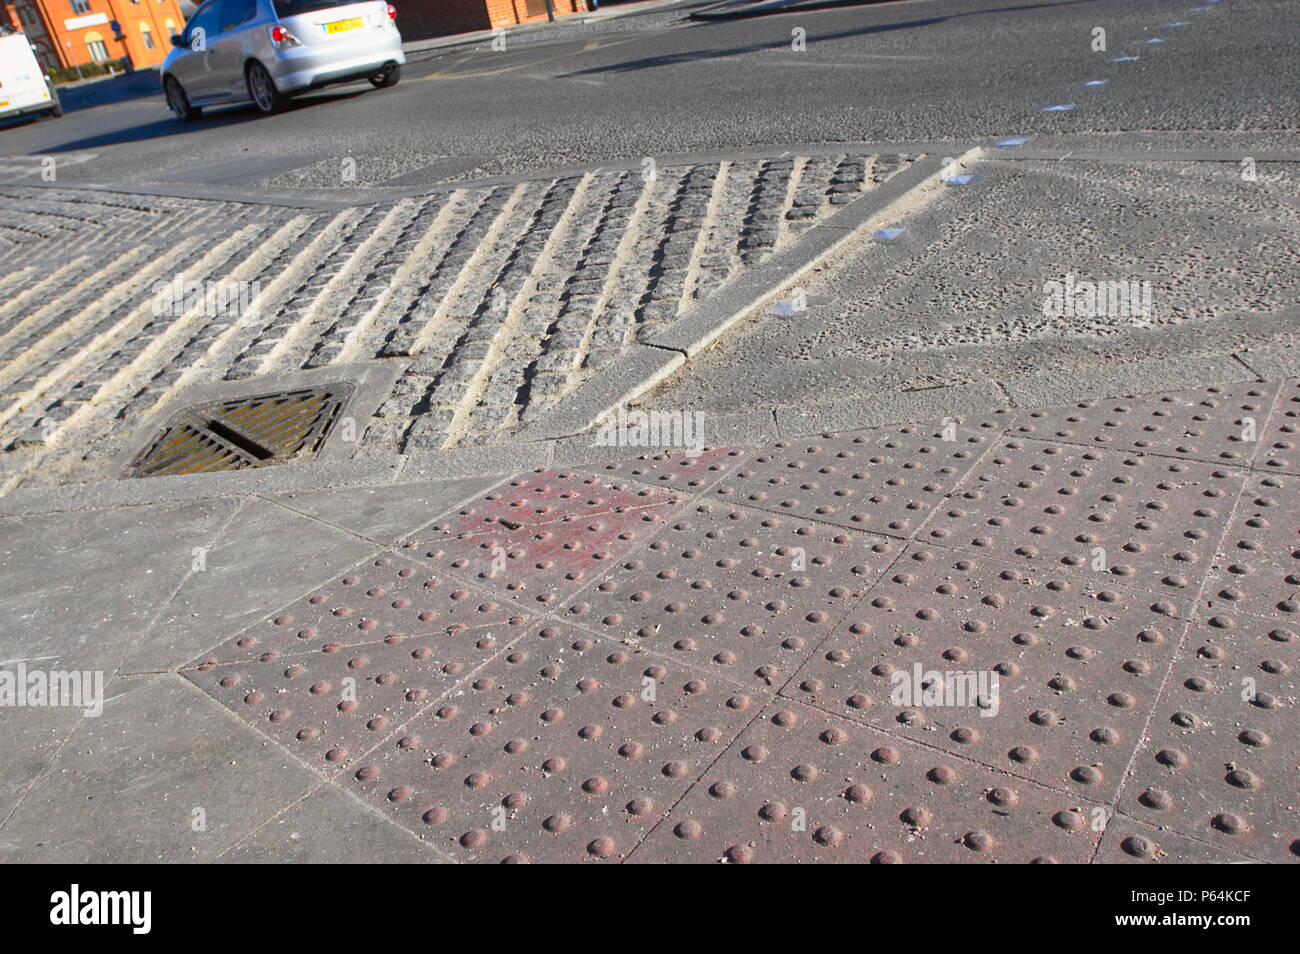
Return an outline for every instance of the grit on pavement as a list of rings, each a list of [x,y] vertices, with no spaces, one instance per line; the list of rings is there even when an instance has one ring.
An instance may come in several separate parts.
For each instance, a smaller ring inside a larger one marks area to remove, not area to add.
[[[1300,852],[1295,796],[1300,498],[1300,382],[1294,379],[924,422],[489,478],[234,496],[7,517],[0,521],[8,650],[32,669],[107,671],[102,713],[63,707],[5,711],[2,855],[7,861],[1001,861],[1290,861]]]
[[[673,9],[530,35],[500,54],[479,47],[422,52],[395,91],[322,93],[266,121],[229,109],[182,136],[132,80],[94,92],[62,121],[4,130],[14,154],[0,161],[0,752],[0,861],[1294,862],[1300,858],[1296,671],[1300,629],[1300,241],[1294,7],[1257,0],[1153,4],[912,1],[697,25]],[[307,406],[289,439],[258,413]],[[1238,81],[1262,46],[1277,62]],[[1108,25],[1109,53],[1091,48],[1097,18]],[[178,434],[195,455],[168,457]]]

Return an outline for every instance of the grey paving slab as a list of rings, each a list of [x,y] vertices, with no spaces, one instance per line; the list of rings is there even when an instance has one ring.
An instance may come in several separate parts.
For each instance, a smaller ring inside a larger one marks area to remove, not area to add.
[[[1237,357],[1263,378],[1274,379],[1300,376],[1300,348],[1294,347],[1280,347],[1271,349],[1242,352]]]
[[[46,666],[115,672],[192,571],[193,548],[214,545],[238,507],[236,500],[220,500],[0,519],[0,575],[6,582],[0,605],[9,622],[0,633],[0,659],[44,659]]]
[[[503,445],[477,446],[434,451],[414,451],[407,454],[403,474],[406,479],[441,480],[486,475],[505,476],[530,469],[547,467],[552,463],[554,448],[550,442],[526,443],[520,442]]]
[[[349,795],[326,783],[277,817],[251,833],[217,859],[223,863],[248,864],[386,864],[437,863],[444,861],[436,852]]]
[[[384,543],[391,543],[488,490],[504,477],[477,477],[447,481],[434,481],[319,491],[298,492],[276,495],[272,499],[283,506],[362,536]]]
[[[1203,358],[1195,357],[1156,361],[1142,361],[1104,368],[1086,376],[1050,373],[1010,376],[1002,379],[1001,383],[1015,406],[1032,407],[1075,401],[1172,390],[1189,381],[1226,384],[1254,380],[1255,374],[1229,356]]]
[[[232,472],[104,481],[55,487],[22,487],[0,496],[0,515],[95,509],[165,502],[345,486],[380,484],[396,480],[406,461],[401,457],[386,456],[376,458],[342,461],[318,461]]]
[[[239,725],[228,713],[174,675],[113,682],[102,716],[82,721],[68,743],[0,830],[0,858],[9,863],[57,862],[68,863],[210,861],[319,782],[270,741]]]
[[[7,818],[27,792],[31,784],[45,772],[54,754],[80,721],[84,710],[74,707],[10,708],[0,708],[0,762],[5,768],[0,784],[0,822]],[[0,669],[17,674],[16,662],[5,659]],[[5,835],[0,830],[0,845],[5,844]],[[32,662],[30,666],[39,667],[42,663]]]
[[[246,502],[217,537],[174,533],[171,543],[185,561],[186,579],[155,624],[138,641],[122,666],[123,672],[156,672],[176,667],[330,578],[336,571],[353,564],[377,548],[374,543],[257,497]]]
[[[877,425],[937,421],[947,418],[959,419],[968,414],[991,413],[1005,407],[1008,403],[1005,395],[992,381],[974,384],[881,394],[866,398],[837,402],[780,405],[776,410],[778,429],[782,437],[795,437],[830,431],[852,430]]]

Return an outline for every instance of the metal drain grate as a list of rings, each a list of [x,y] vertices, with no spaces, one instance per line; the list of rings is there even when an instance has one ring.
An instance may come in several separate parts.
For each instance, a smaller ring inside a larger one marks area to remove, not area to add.
[[[295,390],[198,405],[177,413],[130,466],[130,477],[143,477],[237,470],[277,464],[316,454],[352,393],[351,385],[339,384],[321,388]]]

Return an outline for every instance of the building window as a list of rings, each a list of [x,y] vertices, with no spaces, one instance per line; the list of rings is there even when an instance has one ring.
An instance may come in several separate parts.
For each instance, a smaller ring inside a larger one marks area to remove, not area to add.
[[[179,32],[174,21],[170,18],[167,18],[165,22],[165,27],[169,36],[176,36]]]
[[[155,49],[155,45],[150,28],[147,24],[142,22],[140,25],[140,30],[144,46],[146,50],[151,50]]]
[[[100,38],[91,39],[87,37],[86,44],[91,56],[92,60],[97,63],[107,62],[110,57],[104,41]]]
[[[89,0],[71,0],[71,3],[74,13],[82,14],[86,14],[90,12],[90,7]]]

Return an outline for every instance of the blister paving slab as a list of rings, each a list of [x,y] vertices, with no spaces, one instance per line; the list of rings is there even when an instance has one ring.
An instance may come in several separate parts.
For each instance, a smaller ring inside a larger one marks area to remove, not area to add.
[[[694,456],[685,453],[668,453],[600,464],[588,464],[586,469],[608,476],[632,479],[658,487],[666,487],[688,493],[696,493],[706,490],[749,457],[752,452],[746,448],[732,447],[706,448]]]
[[[218,664],[206,662],[184,674],[246,722],[273,737],[315,770],[335,773],[351,766],[355,759],[381,743],[393,729],[406,722],[519,635],[503,630],[481,629],[407,637],[393,635],[377,642],[289,655],[266,653],[252,660]]]
[[[1300,547],[1300,516],[1296,512],[1296,502],[1300,497],[1300,477],[1273,473],[1264,474],[1254,473],[1248,478],[1233,516],[1221,543],[1221,557],[1216,562],[1216,567],[1238,562],[1248,565],[1267,563],[1280,567],[1293,567]]]
[[[312,652],[329,652],[383,640],[456,635],[466,630],[495,627],[501,630],[526,624],[527,615],[512,603],[501,603],[492,593],[403,558],[395,551],[388,551],[366,561],[200,657],[194,664],[239,662]]]
[[[632,861],[953,863],[1053,861],[1083,863],[1091,857],[1101,832],[1092,828],[1093,807],[1071,795],[1048,790],[799,704],[779,700],[763,712],[632,855]]]
[[[1262,448],[1257,461],[1257,466],[1268,471],[1300,475],[1300,421],[1300,380],[1293,379],[1283,382],[1267,430],[1262,439]]]
[[[659,532],[681,508],[676,503],[592,513],[581,522],[543,524],[511,530],[505,528],[434,541],[413,551],[436,571],[464,576],[508,599],[532,605],[540,612],[572,597],[631,550]]]
[[[1100,802],[1113,802],[1186,626],[1187,601],[1159,599],[1113,586],[1103,573],[1086,582],[1049,570],[1037,573],[985,557],[971,557],[936,548],[911,547],[801,669],[781,694],[1033,781]]]
[[[1065,408],[1048,408],[1030,412],[1019,420],[1012,432],[1020,436],[1178,457],[1248,467],[1255,458],[1279,386],[1272,383],[1254,383],[1231,386],[1218,386],[1138,398],[1079,403]]]
[[[680,494],[578,471],[548,470],[524,475],[487,494],[481,499],[465,506],[423,531],[421,539],[430,539],[435,533],[448,537],[463,537],[556,523],[572,523],[589,519],[594,515],[649,506],[677,503],[686,498]]]
[[[1292,553],[1289,565],[1262,561],[1252,562],[1234,562],[1215,570],[1209,578],[1204,594],[1204,605],[1207,611],[1239,612],[1255,616],[1269,625],[1287,625],[1300,627],[1300,547]]]
[[[712,496],[729,504],[741,504],[842,526],[908,538],[988,447],[989,440],[1000,435],[1007,422],[987,420],[945,431],[946,425],[906,425],[845,434],[826,435],[812,440],[779,441],[752,455],[713,489]]]
[[[931,543],[983,552],[1024,566],[1063,569],[1087,575],[1102,566],[1120,583],[1164,593],[1195,592],[1207,574],[1245,478],[1245,472],[1203,463],[1117,450],[1074,448],[1030,440],[1007,439],[969,473],[955,497],[933,515],[921,537]]]
[[[692,663],[773,693],[795,670],[901,551],[901,543],[791,517],[703,501],[664,530],[643,550],[633,554],[567,607],[568,617],[607,637],[662,652],[684,663]]]
[[[1293,722],[1300,699],[1295,677],[1300,665],[1300,628],[1271,627],[1246,617],[1219,614],[1195,620],[1153,717],[1147,741],[1134,762],[1120,805],[1122,811],[1153,824],[1166,826],[1231,852],[1267,861],[1296,861],[1300,856],[1300,741]]]
[[[471,861],[621,861],[762,707],[735,684],[667,659],[590,637],[576,628],[544,624],[496,658],[455,693],[402,728],[351,775],[350,787],[397,822],[456,858]]]
[[[1242,856],[1224,851],[1202,841],[1184,836],[1175,831],[1145,824],[1121,814],[1115,814],[1109,822],[1093,863],[1106,864],[1122,863],[1127,864],[1219,864],[1238,863],[1245,860]]]

